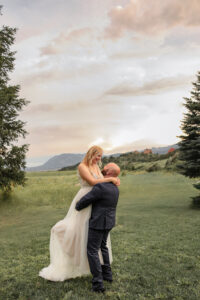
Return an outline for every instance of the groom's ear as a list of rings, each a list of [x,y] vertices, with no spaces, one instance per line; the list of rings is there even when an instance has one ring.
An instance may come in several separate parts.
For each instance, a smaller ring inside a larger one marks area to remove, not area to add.
[[[112,171],[109,169],[106,170],[106,175],[108,175],[112,176]]]
[[[104,169],[100,172],[105,176],[106,175],[106,171]]]

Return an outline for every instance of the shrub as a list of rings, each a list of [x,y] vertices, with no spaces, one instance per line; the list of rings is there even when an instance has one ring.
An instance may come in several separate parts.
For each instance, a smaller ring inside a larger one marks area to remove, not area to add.
[[[126,176],[127,173],[124,169],[121,174],[121,176]]]
[[[161,168],[159,164],[156,163],[150,166],[151,167],[146,168],[146,171],[149,172],[159,171]]]

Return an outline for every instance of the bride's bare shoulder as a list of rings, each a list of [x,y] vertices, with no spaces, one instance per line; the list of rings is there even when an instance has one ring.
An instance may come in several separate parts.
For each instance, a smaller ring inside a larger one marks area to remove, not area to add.
[[[78,166],[78,170],[80,171],[88,169],[86,165],[85,164],[81,162]]]
[[[84,179],[88,178],[89,175],[90,177],[90,173],[88,168],[84,163],[80,163],[78,166],[78,172],[80,176]]]

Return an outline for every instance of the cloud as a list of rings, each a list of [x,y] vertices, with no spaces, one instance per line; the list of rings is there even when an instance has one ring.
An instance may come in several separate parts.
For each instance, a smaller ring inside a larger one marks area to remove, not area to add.
[[[91,40],[92,34],[92,30],[89,28],[83,28],[79,29],[73,30],[66,34],[67,33],[61,33],[47,45],[41,48],[41,55],[56,55],[56,54],[64,52],[66,48],[69,44],[74,43],[78,44],[80,46],[89,46],[89,44]]]
[[[143,86],[138,87],[134,87],[132,84],[128,83],[123,83],[112,88],[105,93],[107,95],[113,95],[134,96],[139,96],[143,95],[156,94],[163,91],[169,90],[173,90],[185,85],[190,84],[191,81],[193,77],[191,76],[181,76],[181,75],[178,77],[164,78],[154,81],[150,82],[146,82]]]
[[[48,34],[55,34],[59,30],[68,29],[76,24],[80,24],[84,18],[87,18],[86,14],[80,12],[83,7],[88,10],[86,1],[83,3],[77,3],[80,1],[73,1],[59,0],[56,4],[54,0],[36,0],[32,1],[28,0],[2,0],[1,3],[4,7],[3,12],[3,24],[5,23],[15,27],[19,28],[17,35],[17,42],[21,42],[27,39],[33,38],[39,36]]]
[[[149,139],[141,139],[134,141],[130,143],[126,143],[120,146],[116,147],[112,147],[112,149],[107,151],[106,153],[110,154],[114,153],[118,153],[129,152],[137,150],[142,150],[146,148],[150,148],[155,147],[165,146],[165,145],[157,143],[153,140]]]
[[[28,107],[24,109],[23,113],[25,113],[27,115],[32,115],[40,113],[48,113],[54,110],[54,106],[50,104],[40,104],[38,105],[28,105]]]
[[[41,85],[45,83],[49,84],[51,82],[58,82],[58,83],[66,80],[67,79],[71,79],[79,77],[89,76],[97,72],[99,72],[103,71],[105,67],[102,65],[92,64],[94,65],[85,66],[81,68],[72,70],[65,70],[59,69],[61,70],[54,68],[54,67],[49,70],[39,70],[33,73],[25,75],[24,77],[24,74],[17,78],[21,85],[25,86],[29,85],[30,86],[37,85],[37,86]]]
[[[178,29],[171,32],[166,36],[164,41],[162,45],[162,47],[166,47],[169,46],[175,48],[181,49],[182,52],[192,48],[193,51],[195,47],[199,52],[200,40],[200,28],[183,28],[178,28]]]
[[[70,79],[84,78],[88,76],[94,76],[92,75],[102,74],[108,67],[108,62],[102,58],[94,57],[92,54],[89,58],[89,55],[87,56],[74,57],[69,55],[65,62],[62,65],[59,59],[57,59],[57,64],[55,60],[55,62],[51,62],[48,67],[48,62],[40,62],[33,67],[31,71],[28,70],[27,73],[23,72],[19,74],[15,73],[16,82],[20,82],[24,86],[40,85],[45,83],[56,82],[62,82],[63,80]]]
[[[93,145],[99,145],[103,149],[105,154],[121,153],[126,152],[137,150],[142,150],[146,148],[157,147],[162,146],[162,145],[157,143],[154,141],[150,139],[141,139],[133,141],[129,143],[123,143],[123,145],[117,146],[113,146],[111,142],[103,140],[104,139],[100,138],[98,139],[97,139],[89,145],[89,147]]]
[[[135,51],[129,52],[131,51],[123,52],[117,52],[111,55],[110,54],[110,59],[117,60],[128,60],[138,58],[142,58],[147,56],[148,53],[149,56],[149,51],[147,52],[147,49],[142,50],[144,51],[137,51],[133,52]]]
[[[96,137],[95,127],[89,123],[79,124],[61,125],[37,126],[30,128],[29,133],[26,140],[26,143],[30,143],[29,151],[28,156],[38,156],[46,154],[47,155],[59,154],[65,152],[77,152],[77,149],[79,149],[79,152],[84,152],[88,149],[89,145]]]
[[[55,103],[50,104],[46,103],[42,104],[37,104],[35,105],[31,104],[26,107],[23,112],[22,111],[23,116],[29,117],[31,116],[36,118],[36,114],[41,116],[42,115],[44,116],[45,114],[49,116],[50,119],[53,115],[57,118],[59,113],[63,113],[65,114],[70,111],[73,112],[77,112],[78,114],[78,110],[82,111],[92,103],[88,100],[78,100],[74,101],[70,101],[63,103]]]
[[[20,79],[20,80],[23,84],[24,85],[31,85],[35,84],[38,85],[42,84],[46,82],[59,81],[64,80],[71,77],[65,70],[61,70],[54,68],[53,68],[49,70],[39,70],[35,72],[27,74],[26,76],[22,75]]]
[[[124,33],[128,32],[132,32],[137,34],[148,35],[156,35],[163,32],[168,31],[172,28],[178,26],[189,27],[193,27],[200,26],[200,4],[199,0],[141,0],[131,0],[126,6],[122,7],[116,7],[110,11],[108,15],[110,20],[110,24],[105,30],[105,38],[115,39],[121,37]]]

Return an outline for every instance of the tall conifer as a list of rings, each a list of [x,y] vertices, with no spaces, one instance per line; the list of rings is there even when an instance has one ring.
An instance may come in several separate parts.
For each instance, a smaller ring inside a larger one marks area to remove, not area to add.
[[[24,171],[25,167],[25,154],[29,147],[25,144],[21,146],[17,145],[17,143],[20,137],[24,138],[27,132],[24,128],[25,123],[18,119],[19,113],[28,102],[26,100],[19,97],[20,85],[9,85],[9,74],[14,68],[15,53],[10,49],[15,40],[16,28],[12,28],[8,26],[3,26],[0,30],[0,188],[4,191],[9,191],[11,187],[18,184],[20,185],[25,183],[25,175]]]
[[[182,174],[191,178],[196,178],[200,176],[200,71],[197,74],[197,80],[193,83],[193,87],[190,98],[184,98],[185,100],[184,106],[186,107],[187,111],[184,115],[181,128],[184,134],[180,136],[181,140],[179,143],[180,149],[179,160],[180,158],[181,162],[178,166],[179,170]],[[200,188],[200,184],[193,184],[198,189]],[[198,201],[200,205],[200,197],[195,197],[198,198]]]

